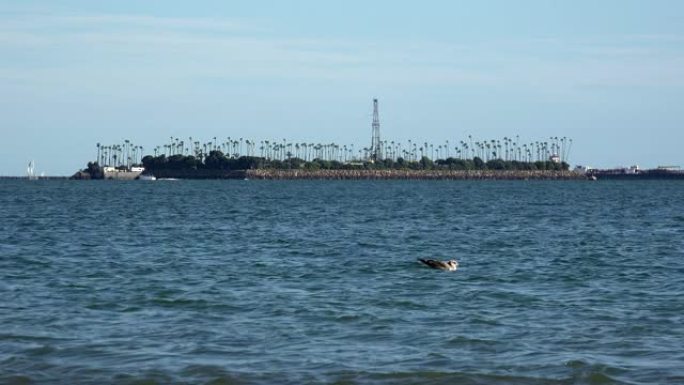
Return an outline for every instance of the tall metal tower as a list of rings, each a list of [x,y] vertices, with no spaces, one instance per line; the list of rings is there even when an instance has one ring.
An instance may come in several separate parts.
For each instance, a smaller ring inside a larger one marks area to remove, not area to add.
[[[380,137],[380,127],[378,107],[378,99],[373,99],[373,111],[372,134],[372,140],[370,156],[372,161],[382,160],[382,143]]]

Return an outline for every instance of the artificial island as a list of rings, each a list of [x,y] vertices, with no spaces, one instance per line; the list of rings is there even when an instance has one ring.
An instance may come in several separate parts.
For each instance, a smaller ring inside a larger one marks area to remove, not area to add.
[[[205,142],[196,140],[189,136],[188,140],[171,137],[167,143],[155,147],[152,154],[144,155],[144,148],[124,139],[122,144],[104,145],[98,143],[96,160],[88,163],[87,168],[74,174],[73,179],[155,179],[159,178],[178,179],[557,179],[596,179],[596,175],[590,170],[579,168],[570,171],[568,160],[573,140],[565,137],[551,137],[547,140],[521,143],[518,137],[505,137],[501,139],[478,140],[470,136],[456,142],[446,140],[442,143],[383,141],[380,134],[378,100],[374,98],[371,142],[370,146],[361,148],[333,143],[290,142],[284,139],[255,141],[243,138],[213,139]]]

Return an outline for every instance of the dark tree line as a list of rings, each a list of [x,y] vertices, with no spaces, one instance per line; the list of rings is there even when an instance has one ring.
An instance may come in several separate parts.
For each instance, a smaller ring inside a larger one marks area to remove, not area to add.
[[[434,161],[425,155],[418,160],[407,160],[401,157],[395,159],[389,158],[376,162],[361,161],[355,162],[343,162],[336,160],[326,160],[318,158],[309,161],[296,157],[291,157],[284,159],[271,159],[264,157],[248,156],[230,157],[218,150],[213,150],[203,159],[190,155],[172,155],[168,157],[164,154],[156,156],[148,155],[142,158],[143,166],[152,173],[156,170],[222,170],[226,171],[256,169],[293,169],[316,170],[353,170],[376,169],[442,170],[569,170],[569,165],[565,162],[540,161],[528,162],[513,160],[493,159],[486,161],[477,156],[472,159],[453,158],[441,159]]]

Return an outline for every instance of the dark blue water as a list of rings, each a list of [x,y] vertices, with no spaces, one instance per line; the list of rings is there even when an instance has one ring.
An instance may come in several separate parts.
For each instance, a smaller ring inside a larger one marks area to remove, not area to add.
[[[0,384],[663,384],[684,383],[684,183],[676,181],[586,182],[490,182],[170,181],[144,182],[0,181]],[[461,267],[455,272],[432,271],[416,262],[417,257],[458,259]]]

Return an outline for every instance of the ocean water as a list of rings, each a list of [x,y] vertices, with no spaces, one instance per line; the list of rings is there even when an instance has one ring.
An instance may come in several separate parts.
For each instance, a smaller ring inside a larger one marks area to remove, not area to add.
[[[130,181],[0,181],[0,384],[589,384],[684,384],[684,183],[677,181],[546,182],[542,181]],[[434,271],[419,264],[417,258],[458,259],[460,266],[457,272]]]

